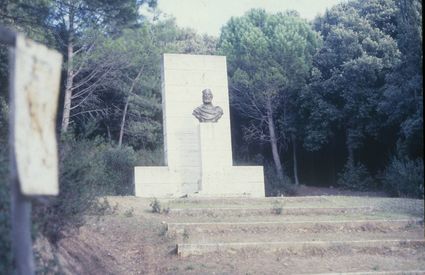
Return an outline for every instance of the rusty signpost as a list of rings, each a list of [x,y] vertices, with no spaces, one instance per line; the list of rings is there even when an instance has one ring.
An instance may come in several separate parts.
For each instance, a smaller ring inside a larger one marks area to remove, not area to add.
[[[18,274],[34,274],[35,270],[32,250],[31,229],[31,197],[41,195],[57,195],[59,191],[58,178],[58,162],[55,126],[60,80],[62,57],[59,53],[29,39],[23,35],[12,31],[0,26],[0,43],[9,46],[9,134],[10,168],[11,208],[12,238],[12,247],[16,266]]]

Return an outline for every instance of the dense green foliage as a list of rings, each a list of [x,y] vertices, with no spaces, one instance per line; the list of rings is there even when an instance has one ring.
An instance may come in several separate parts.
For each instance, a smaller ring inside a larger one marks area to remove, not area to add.
[[[406,159],[400,159],[395,157],[391,160],[389,165],[383,173],[382,180],[386,189],[394,196],[406,196],[411,197],[424,198],[424,166],[423,159],[412,160]]]
[[[223,27],[219,43],[219,51],[227,56],[231,90],[231,99],[232,105],[247,121],[243,126],[245,138],[250,141],[270,142],[275,166],[278,177],[283,181],[283,172],[277,145],[279,139],[283,138],[290,133],[294,134],[296,126],[292,123],[284,123],[294,121],[295,109],[289,106],[294,104],[292,94],[299,91],[305,84],[311,67],[313,54],[315,53],[320,41],[318,34],[313,31],[306,21],[302,19],[294,12],[281,13],[270,15],[263,10],[252,10],[242,17],[238,18],[231,18],[227,25]],[[278,131],[278,122],[283,122],[283,127]]]
[[[108,210],[105,205],[99,204],[96,197],[107,195],[134,195],[134,189],[132,175],[133,167],[137,165],[159,165],[153,157],[158,157],[159,152],[140,151],[136,153],[132,147],[126,146],[118,148],[109,144],[100,138],[90,139],[75,137],[70,133],[63,137],[60,155],[60,191],[59,196],[52,198],[35,208],[35,214],[36,220],[41,219],[39,223],[42,232],[53,242],[57,241],[66,231],[82,225],[83,219],[81,214],[90,209]]]
[[[0,146],[0,273],[9,274],[11,273],[11,263],[12,259],[11,255],[10,228],[10,199],[8,177],[9,164],[8,162],[9,158],[8,154],[9,152],[7,146]],[[0,97],[0,145],[8,144],[8,109],[4,98]]]
[[[322,18],[318,18],[315,22],[315,27],[323,36],[324,44],[321,50],[314,56],[314,67],[312,71],[312,80],[303,96],[306,127],[304,143],[305,147],[310,150],[317,150],[332,139],[340,131],[345,137],[347,156],[347,161],[339,182],[352,188],[356,186],[366,189],[371,186],[367,170],[362,164],[357,163],[356,151],[363,147],[368,138],[376,139],[382,131],[385,118],[379,111],[379,105],[382,101],[387,77],[393,72],[400,62],[400,52],[398,48],[396,39],[392,37],[393,31],[392,25],[396,22],[391,21],[396,15],[395,1],[369,1],[364,5],[359,5],[359,2],[354,1],[339,5],[328,11]]]
[[[194,30],[178,28],[174,19],[148,20],[139,14],[140,5],[149,5],[156,15],[156,1],[146,0],[94,0],[0,0],[0,24],[12,27],[62,53],[64,61],[57,128],[60,138],[60,194],[34,206],[34,220],[41,232],[54,241],[83,222],[82,215],[91,208],[106,212],[109,206],[106,202],[99,203],[96,197],[104,195],[133,195],[133,165],[162,165],[161,59],[164,52],[227,55],[235,163],[265,165],[266,188],[269,195],[290,195],[296,193],[294,184],[334,185],[357,190],[382,189],[393,195],[423,198],[424,190],[423,159],[423,100],[422,3],[418,0],[352,0],[336,5],[310,23],[293,11],[271,14],[259,9],[248,11],[244,16],[231,18],[223,28],[219,38],[198,35]],[[7,49],[0,45],[0,158],[0,273],[11,273],[8,173],[7,122],[8,99],[7,90],[8,74]]]
[[[397,149],[399,154],[412,158],[423,158],[423,79],[422,22],[422,6],[420,1],[407,0],[398,2],[398,10],[396,21],[398,26],[395,35],[399,49],[401,53],[401,59],[398,65],[388,76],[385,86],[383,99],[379,104],[379,111],[384,114],[386,123],[388,127],[393,127],[397,132]]]

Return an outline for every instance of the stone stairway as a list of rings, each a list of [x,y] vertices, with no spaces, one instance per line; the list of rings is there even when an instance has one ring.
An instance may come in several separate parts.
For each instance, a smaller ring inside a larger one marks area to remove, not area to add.
[[[323,274],[341,273],[356,274],[425,274],[425,249],[423,211],[423,201],[402,199],[355,197],[319,197],[310,197],[247,199],[235,199],[191,198],[168,201],[170,210],[166,218],[167,236],[176,241],[177,253],[181,258],[192,258],[201,257],[214,260],[229,265],[233,263],[255,263],[247,266],[237,264],[238,268],[231,274]]]

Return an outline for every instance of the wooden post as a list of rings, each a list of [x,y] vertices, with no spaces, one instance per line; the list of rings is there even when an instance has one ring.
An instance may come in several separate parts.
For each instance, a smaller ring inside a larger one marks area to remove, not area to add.
[[[20,191],[20,184],[16,169],[16,163],[12,147],[14,145],[10,145],[10,176],[11,198],[11,213],[12,235],[12,248],[14,259],[18,274],[35,274],[34,257],[33,257],[31,233],[31,202],[29,198],[22,195]]]
[[[18,274],[35,274],[34,257],[33,257],[31,233],[31,201],[21,193],[20,188],[19,176],[17,171],[15,153],[15,148],[13,132],[14,132],[14,124],[13,122],[14,110],[10,110],[9,125],[9,152],[10,162],[9,166],[11,195],[11,213],[12,235],[12,248],[14,259]],[[9,100],[11,100],[14,95],[14,87],[13,83],[14,75],[14,61],[16,37],[16,33],[0,26],[0,43],[4,44],[10,47],[9,52],[9,59],[10,63],[9,74]]]
[[[31,197],[41,195],[57,195],[59,191],[58,177],[57,144],[55,132],[55,122],[57,106],[57,99],[59,95],[60,75],[62,57],[59,53],[5,28],[0,26],[0,43],[6,44],[9,48],[9,144],[10,166],[11,210],[12,238],[12,247],[14,260],[19,275],[31,275],[35,273],[34,259],[32,250],[31,227]]]
[[[8,29],[1,26],[0,27],[0,43],[10,47],[14,47],[15,46],[16,38],[16,33]]]

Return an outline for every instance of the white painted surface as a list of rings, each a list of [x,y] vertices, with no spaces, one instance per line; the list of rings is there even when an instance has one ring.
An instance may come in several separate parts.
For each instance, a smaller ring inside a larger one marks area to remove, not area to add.
[[[180,178],[178,173],[174,170],[169,169],[169,167],[135,167],[135,195],[141,197],[156,197],[173,196],[181,193],[178,182]]]
[[[249,195],[260,197],[264,196],[264,184],[262,167],[252,167],[246,168],[232,167],[232,158],[229,102],[227,77],[226,60],[224,56],[164,54],[162,75],[163,79],[162,90],[164,141],[164,147],[166,167],[135,167],[135,182],[136,196],[147,197],[178,196],[189,193],[198,193],[208,195],[220,194]],[[200,123],[192,114],[193,110],[202,104],[202,89],[211,88],[213,95],[213,104],[223,109],[223,115],[217,123]]]
[[[11,76],[11,125],[12,141],[21,192],[26,195],[57,195],[59,191],[58,176],[58,165],[57,144],[55,131],[56,115],[59,93],[62,57],[59,53],[28,39],[21,35],[17,35],[15,52],[12,66],[13,70]]]

